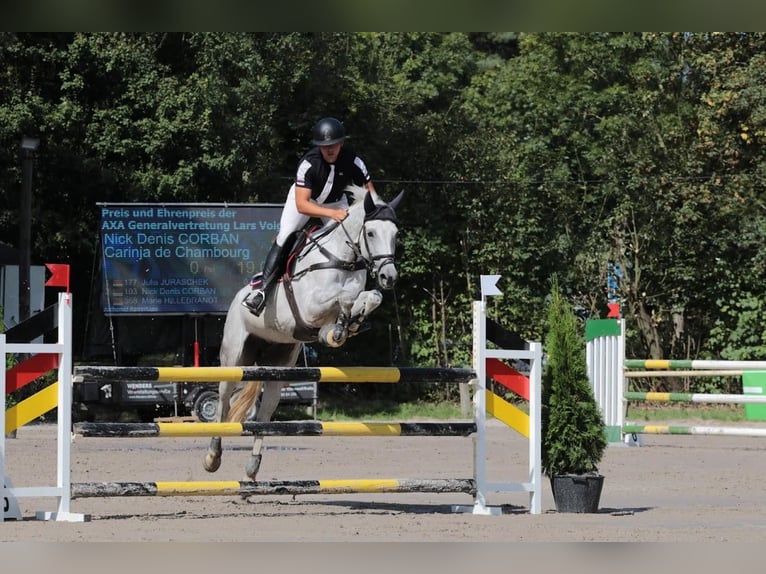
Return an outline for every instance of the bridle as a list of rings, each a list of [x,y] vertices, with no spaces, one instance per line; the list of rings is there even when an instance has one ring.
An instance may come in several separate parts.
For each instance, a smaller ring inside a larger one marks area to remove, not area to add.
[[[352,247],[359,258],[363,259],[366,263],[368,273],[373,280],[376,280],[382,268],[386,265],[395,263],[395,253],[387,253],[372,255],[365,230],[367,222],[373,219],[367,219],[362,227],[361,233],[363,238],[366,252],[371,256],[366,259],[357,244]],[[380,261],[376,267],[375,263],[376,261]],[[379,220],[382,218],[375,218]],[[348,238],[348,233],[346,233]]]

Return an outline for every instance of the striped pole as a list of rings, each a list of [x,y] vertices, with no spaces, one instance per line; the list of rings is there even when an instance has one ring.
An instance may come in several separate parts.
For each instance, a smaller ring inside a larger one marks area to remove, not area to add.
[[[257,435],[268,436],[468,436],[476,432],[476,422],[403,422],[397,423],[375,422],[327,422],[307,421],[285,422],[261,422],[248,421],[240,423],[103,423],[75,423],[74,432],[84,437],[208,437],[253,436]]]
[[[638,400],[658,402],[677,402],[710,403],[714,404],[721,403],[747,404],[750,403],[766,403],[766,395],[721,394],[681,393],[649,392],[625,392],[624,396],[626,400]]]
[[[476,376],[472,369],[448,368],[402,367],[205,367],[124,367],[102,366],[79,366],[74,368],[75,382],[120,380],[128,381],[183,382],[259,381],[341,383],[467,383]]]
[[[623,427],[623,432],[627,434],[660,434],[665,435],[669,434],[676,435],[716,435],[735,436],[762,437],[766,436],[766,428],[727,427],[709,426],[686,426],[664,425],[638,425],[628,424]]]
[[[75,483],[71,484],[72,498],[128,497],[159,496],[224,496],[334,494],[365,493],[402,493],[409,492],[432,493],[461,493],[474,494],[476,490],[475,480],[471,479],[351,479],[347,480],[311,480],[283,481],[279,480],[247,482],[237,481],[157,482],[107,482]]]
[[[658,370],[624,371],[624,377],[629,378],[653,378],[674,377],[678,378],[689,377],[738,377],[748,372],[742,369],[736,370],[729,369],[723,370],[710,370]]]
[[[588,372],[599,406],[604,414],[609,429],[618,431],[609,435],[609,443],[640,434],[683,434],[749,436],[766,436],[766,429],[734,427],[643,425],[627,424],[624,419],[626,401],[635,400],[702,403],[718,403],[745,404],[766,403],[766,394],[727,394],[628,392],[623,391],[625,377],[740,376],[744,378],[759,376],[758,371],[766,370],[766,361],[669,360],[649,359],[625,359],[624,342],[624,320],[613,320],[611,326],[606,320],[588,321],[585,332],[592,331],[593,337],[588,338]],[[752,393],[761,392],[761,387],[744,384],[743,389]],[[614,327],[613,331],[608,331],[605,327]],[[616,344],[608,345],[614,338]]]
[[[652,359],[648,360],[638,359],[626,359],[622,362],[626,369],[656,369],[677,370],[682,369],[693,370],[766,370],[766,361],[693,360],[670,360]]]

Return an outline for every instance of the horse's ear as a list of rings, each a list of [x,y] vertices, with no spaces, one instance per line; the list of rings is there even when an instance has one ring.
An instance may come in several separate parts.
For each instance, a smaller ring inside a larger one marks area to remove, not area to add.
[[[396,210],[401,202],[403,198],[404,194],[404,191],[401,191],[388,205],[394,210]]]
[[[374,212],[376,208],[376,206],[371,193],[368,191],[365,195],[364,199],[364,203],[365,213],[368,216]]]

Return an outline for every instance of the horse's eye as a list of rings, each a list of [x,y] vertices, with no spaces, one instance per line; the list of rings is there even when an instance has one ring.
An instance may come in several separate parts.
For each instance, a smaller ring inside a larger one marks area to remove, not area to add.
[[[366,234],[368,235],[366,236],[371,238],[375,235],[374,234],[372,231],[368,230]]]

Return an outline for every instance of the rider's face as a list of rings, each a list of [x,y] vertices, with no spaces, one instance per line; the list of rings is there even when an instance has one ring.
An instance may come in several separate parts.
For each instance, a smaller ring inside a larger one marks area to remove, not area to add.
[[[337,160],[341,149],[343,144],[342,143],[338,143],[332,145],[320,146],[320,151],[325,161],[332,164]]]

